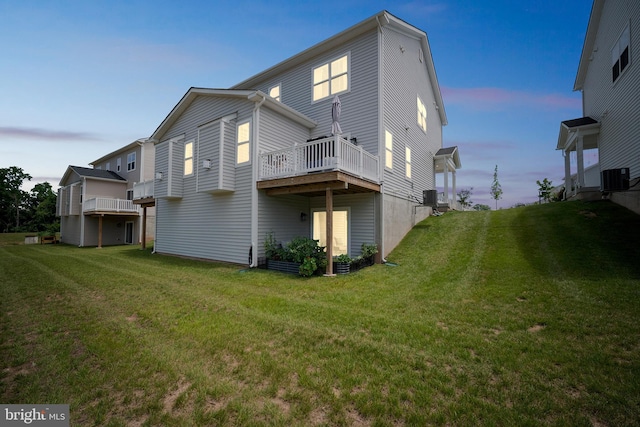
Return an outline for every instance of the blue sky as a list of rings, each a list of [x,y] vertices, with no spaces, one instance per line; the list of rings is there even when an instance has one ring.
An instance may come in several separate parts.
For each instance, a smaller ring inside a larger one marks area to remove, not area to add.
[[[499,208],[537,200],[537,180],[548,178],[560,185],[565,172],[561,153],[555,151],[560,121],[582,116],[580,93],[572,91],[591,6],[589,0],[497,0],[489,2],[473,0],[449,0],[389,2],[371,0],[355,1],[166,1],[160,0],[60,1],[0,0],[0,167],[18,166],[33,177],[32,183],[48,181],[56,188],[68,164],[82,166],[141,137],[149,137],[190,86],[227,88],[385,9],[427,33],[449,122],[444,129],[444,146],[459,146],[462,166],[457,175],[458,189],[474,187],[472,202],[496,206],[489,194],[495,164],[504,193]]]

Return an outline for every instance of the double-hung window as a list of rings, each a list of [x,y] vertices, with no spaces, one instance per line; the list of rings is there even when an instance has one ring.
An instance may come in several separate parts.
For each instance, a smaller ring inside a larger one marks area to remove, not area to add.
[[[411,165],[412,167],[411,158],[411,148],[406,146],[405,151],[405,174],[406,178],[410,180],[412,176],[412,170]]]
[[[184,175],[187,176],[193,174],[193,145],[194,145],[193,141],[188,141],[190,142],[185,143],[184,150]]]
[[[136,152],[132,152],[134,153],[129,153],[127,156],[127,171],[131,171],[135,170],[136,166]]]
[[[236,164],[242,164],[250,162],[250,122],[245,122],[237,125],[237,153]]]
[[[425,132],[427,131],[427,114],[426,107],[418,95],[417,100],[417,122],[420,128]]]
[[[349,54],[343,56],[316,67],[313,70],[313,101],[317,101],[339,93],[349,90]]]
[[[630,61],[630,31],[628,23],[623,32],[611,50],[612,81],[615,82],[628,66]]]

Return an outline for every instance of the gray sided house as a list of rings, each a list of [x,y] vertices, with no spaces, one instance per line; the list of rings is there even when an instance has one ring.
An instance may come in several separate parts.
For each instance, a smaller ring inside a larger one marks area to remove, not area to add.
[[[565,169],[566,197],[579,196],[590,189],[584,163],[584,149],[598,149],[600,178],[598,186],[593,188],[599,197],[601,192],[609,196],[613,201],[640,213],[640,188],[634,186],[640,179],[640,68],[637,63],[640,44],[640,2],[636,0],[594,0],[573,89],[582,92],[583,117],[562,121],[556,149],[562,150],[565,158]],[[576,164],[571,164],[571,158],[576,158]]]
[[[147,181],[147,194],[153,194],[153,188],[149,188],[155,167],[155,146],[146,139],[140,139],[91,163],[93,168],[69,166],[59,184],[57,213],[61,219],[61,242],[81,246],[95,246],[145,243],[147,239],[152,239],[155,221],[155,208],[141,208],[141,203],[145,202],[144,193],[137,190]]]
[[[376,243],[385,257],[415,224],[430,214],[432,208],[422,205],[424,190],[435,190],[435,173],[454,173],[460,166],[458,150],[442,150],[442,128],[447,122],[426,33],[384,11],[228,89],[190,88],[149,139],[156,145],[154,196],[157,215],[155,252],[254,265],[264,256],[264,238],[271,233],[282,243],[300,235],[315,238],[333,254],[360,255],[362,243]]]

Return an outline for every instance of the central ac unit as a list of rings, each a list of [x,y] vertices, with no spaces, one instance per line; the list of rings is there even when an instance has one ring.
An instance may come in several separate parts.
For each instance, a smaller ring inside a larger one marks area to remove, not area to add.
[[[437,190],[424,190],[423,193],[423,205],[433,207],[437,207],[438,203],[438,197]]]
[[[620,191],[628,190],[629,186],[629,181],[630,175],[629,168],[622,168],[618,169],[613,169],[603,170],[601,173],[601,191],[605,192]]]

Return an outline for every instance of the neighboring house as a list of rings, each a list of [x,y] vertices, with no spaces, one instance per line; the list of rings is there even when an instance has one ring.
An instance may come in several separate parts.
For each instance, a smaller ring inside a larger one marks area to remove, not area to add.
[[[571,182],[571,152],[576,152],[577,163],[575,167],[577,178],[573,191],[579,193],[581,188],[586,186],[583,151],[592,148],[598,148],[601,177],[600,189],[614,201],[640,213],[640,188],[634,186],[640,179],[640,69],[637,54],[640,50],[640,2],[636,0],[594,0],[573,90],[582,91],[583,117],[561,122],[557,149],[562,150],[565,157],[565,182]],[[570,196],[574,193],[568,187],[566,195]]]
[[[328,256],[340,254],[359,255],[362,243],[376,243],[385,257],[415,224],[430,214],[431,208],[421,205],[424,190],[434,190],[436,172],[453,173],[460,167],[458,150],[442,150],[442,128],[447,120],[426,33],[384,11],[228,89],[190,88],[149,139],[156,143],[155,198],[157,216],[155,252],[255,265],[264,257],[264,239],[270,232],[283,243],[297,236],[310,236],[327,246]],[[333,119],[339,101],[341,111],[338,126]]]
[[[93,168],[69,166],[59,184],[57,213],[60,217],[62,242],[82,246],[95,246],[144,243],[153,237],[155,209],[151,208],[148,216],[146,207],[140,208],[140,204],[134,203],[134,184],[153,178],[155,158],[154,144],[145,139],[140,139],[91,163]],[[140,194],[137,201],[144,201]]]

